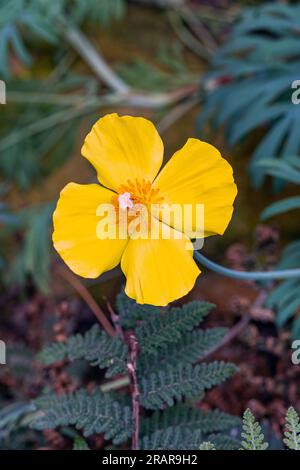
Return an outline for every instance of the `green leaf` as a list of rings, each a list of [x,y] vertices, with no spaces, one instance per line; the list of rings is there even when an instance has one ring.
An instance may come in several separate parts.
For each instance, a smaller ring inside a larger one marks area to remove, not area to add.
[[[268,444],[264,440],[264,436],[262,432],[261,427],[255,420],[255,418],[252,413],[250,409],[248,409],[244,412],[243,419],[243,431],[241,435],[244,440],[242,442],[242,450],[264,450],[268,448]]]
[[[218,434],[212,434],[207,436],[207,438],[216,448],[216,450],[238,450],[240,445],[239,441],[236,439],[230,436]]]
[[[153,316],[136,328],[136,335],[141,349],[144,354],[158,355],[159,350],[163,349],[168,345],[176,342],[182,338],[185,333],[190,331],[203,320],[206,315],[210,312],[213,307],[211,303],[195,301],[184,305],[183,307],[172,307],[163,314]]]
[[[175,427],[170,427],[163,430],[157,430],[152,434],[148,436],[144,436],[141,440],[141,449],[144,450],[198,450],[201,442],[201,433],[197,431],[193,431],[179,427],[173,426]]]
[[[276,318],[276,322],[280,328],[281,327],[293,316],[293,315],[300,307],[300,297],[296,298],[278,312],[278,314]]]
[[[76,436],[74,440],[73,446],[73,450],[90,450],[90,449],[87,443],[84,438],[80,436]]]
[[[294,197],[290,197],[274,203],[270,205],[262,212],[261,217],[262,220],[265,220],[276,215],[278,215],[284,213],[288,211],[293,210],[300,208],[300,196],[296,196]]]
[[[241,422],[240,418],[230,415],[219,410],[206,411],[201,409],[197,409],[181,403],[162,411],[155,411],[150,418],[144,419],[141,424],[141,435],[154,433],[158,429],[164,429],[175,426],[180,426],[185,429],[198,430],[204,435],[210,433],[214,433],[226,431],[235,427],[239,426]]]
[[[137,303],[126,295],[123,289],[117,296],[116,301],[116,308],[118,312],[119,316],[120,324],[126,329],[135,327],[138,321],[145,321],[143,322],[151,321],[153,316],[160,315],[163,309],[153,306],[144,304],[142,305]]]
[[[286,429],[284,433],[284,437],[283,441],[288,448],[292,450],[300,450],[300,422],[299,417],[296,411],[293,407],[290,407],[287,412],[286,417]]]
[[[258,188],[263,182],[266,172],[265,166],[258,167],[255,165],[267,156],[285,160],[290,154],[297,155],[300,150],[300,135],[298,128],[300,113],[300,106],[294,106],[291,101],[292,94],[291,83],[299,78],[300,39],[297,26],[300,20],[300,5],[286,5],[283,13],[281,4],[276,3],[271,11],[268,4],[242,10],[240,17],[233,27],[230,36],[214,55],[210,70],[203,81],[204,87],[204,101],[199,118],[199,129],[201,133],[206,123],[211,123],[216,129],[224,125],[226,138],[232,146],[248,136],[251,132],[259,129],[263,138],[255,139],[256,147],[253,152],[252,160],[250,168],[253,185]],[[280,188],[282,184],[279,180],[294,178],[274,168],[268,173],[275,177],[274,189]],[[209,80],[213,80],[215,87],[211,90],[209,86]],[[224,84],[224,78],[228,79]]]
[[[102,369],[106,368],[106,377],[109,378],[119,374],[123,374],[127,371],[126,366],[128,358],[128,349],[126,344],[118,338],[111,338],[96,324],[88,331],[83,335],[79,334],[69,337],[66,342],[55,343],[47,347],[39,354],[38,359],[46,365],[52,364],[58,361],[84,359],[88,361],[92,366],[96,366]]]
[[[193,398],[203,396],[204,391],[224,381],[235,373],[238,369],[233,364],[216,361],[208,364],[200,364],[193,367],[189,365],[180,364],[155,373],[148,374],[140,379],[140,402],[142,406],[148,409],[162,409],[166,406],[174,406],[175,400],[180,401],[184,398]]]
[[[199,329],[186,334],[176,343],[167,344],[157,358],[153,358],[153,354],[141,353],[138,359],[138,371],[142,371],[143,374],[155,371],[158,369],[163,369],[171,365],[177,365],[178,363],[193,364],[203,356],[208,351],[222,340],[227,332],[226,328],[210,328],[212,329],[203,330]]]
[[[199,447],[199,450],[216,450],[215,446],[211,442],[205,441],[201,443]]]
[[[55,395],[50,395],[42,397],[34,401],[36,408],[39,412],[31,424],[31,428],[39,430],[55,428],[59,426],[66,426],[73,425],[78,429],[82,429],[85,438],[93,434],[103,433],[107,440],[112,440],[114,444],[119,444],[126,441],[132,435],[131,407],[123,406],[110,394],[104,393],[98,390],[90,394],[83,389],[73,393],[59,396]]]

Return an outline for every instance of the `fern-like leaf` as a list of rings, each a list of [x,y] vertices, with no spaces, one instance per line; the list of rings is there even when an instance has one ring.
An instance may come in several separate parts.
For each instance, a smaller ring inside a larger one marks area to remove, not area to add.
[[[226,431],[240,425],[241,419],[218,410],[206,411],[188,406],[184,404],[177,404],[175,407],[169,408],[163,411],[155,411],[150,418],[144,419],[141,426],[141,434],[150,434],[159,429],[165,429],[172,426],[195,429],[200,431],[204,434]]]
[[[286,428],[284,433],[284,437],[283,441],[288,448],[292,450],[300,450],[300,422],[299,417],[296,411],[293,407],[290,407],[287,412],[286,417]]]
[[[152,434],[148,436],[144,436],[141,440],[141,449],[146,450],[198,450],[202,439],[201,432],[195,431],[174,426],[163,430],[157,430]]]
[[[83,335],[79,334],[69,337],[66,342],[59,343],[55,343],[47,347],[39,354],[39,358],[46,366],[58,361],[68,360],[72,361],[76,359],[85,359],[93,366],[97,366],[102,369],[107,367],[106,376],[108,378],[118,374],[126,373],[126,365],[128,354],[128,347],[118,338],[110,338],[96,323],[92,328]]]
[[[145,408],[152,409],[162,409],[167,405],[173,407],[175,400],[182,400],[183,396],[189,398],[203,395],[205,389],[209,389],[225,380],[235,373],[237,369],[233,364],[215,361],[209,364],[200,364],[193,367],[189,365],[179,364],[177,366],[169,367],[165,370],[156,372],[141,378],[140,383],[140,402]]]
[[[268,448],[268,443],[265,442],[261,427],[258,422],[255,421],[255,418],[250,409],[248,409],[244,412],[243,419],[243,431],[241,435],[244,440],[242,442],[242,449],[247,450],[264,450]]]
[[[158,352],[169,344],[175,343],[182,338],[184,334],[190,331],[203,320],[204,317],[210,312],[213,307],[213,305],[207,302],[194,301],[184,305],[183,307],[174,307],[167,311],[163,314],[154,316],[144,323],[136,328],[136,335],[141,348],[144,353],[155,355],[158,355]]]
[[[176,365],[180,363],[193,364],[205,354],[211,347],[220,342],[226,333],[226,328],[212,328],[205,330],[195,330],[184,335],[178,343],[167,345],[162,352],[157,358],[150,354],[144,353],[140,354],[138,364],[138,370],[142,370],[143,374],[153,372],[159,369],[161,370],[172,365]]]
[[[199,447],[199,450],[216,450],[215,445],[208,441],[205,441],[201,443]]]
[[[162,312],[162,308],[149,305],[145,304],[137,304],[134,300],[129,298],[125,293],[123,288],[122,291],[117,295],[116,302],[116,309],[117,309],[122,327],[126,329],[135,327],[138,321],[146,322],[152,320],[153,316],[158,315]]]
[[[91,394],[82,389],[74,393],[66,394],[61,396],[53,395],[41,397],[34,402],[37,410],[40,411],[36,419],[31,423],[31,427],[38,430],[51,429],[61,426],[73,425],[78,429],[82,429],[85,437],[89,436],[96,433],[103,433],[107,440],[112,439],[114,444],[119,444],[128,440],[132,433],[131,407],[123,406],[111,395],[103,393],[98,390]]]
[[[227,435],[217,434],[212,434],[207,436],[207,440],[213,444],[215,446],[216,450],[238,450],[240,446],[240,442],[236,439],[232,437]]]

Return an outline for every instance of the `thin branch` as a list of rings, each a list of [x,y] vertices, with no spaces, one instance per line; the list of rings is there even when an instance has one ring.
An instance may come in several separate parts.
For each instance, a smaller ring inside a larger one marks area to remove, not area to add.
[[[130,377],[126,375],[113,380],[112,380],[101,385],[100,388],[103,393],[109,392],[113,390],[118,390],[121,388],[128,387],[126,386],[130,385]]]
[[[67,21],[63,21],[61,25],[61,32],[70,45],[74,48],[89,65],[95,74],[110,88],[117,93],[126,94],[129,92],[130,88],[109,66],[101,55],[100,51],[95,49],[95,48],[83,33],[78,29],[70,25]]]
[[[119,317],[119,316],[114,310],[111,305],[109,301],[106,301],[107,307],[108,310],[111,316],[112,321],[114,325],[116,333],[123,339],[124,339],[124,333],[120,324]]]
[[[210,349],[200,358],[199,362],[201,362],[209,357],[230,342],[243,331],[243,330],[249,323],[251,319],[251,314],[246,314],[230,329],[221,341]],[[267,295],[266,291],[261,291],[258,295],[256,299],[251,308],[256,307],[263,305]]]
[[[22,128],[9,134],[8,136],[1,140],[0,147],[0,151],[5,150],[11,146],[16,144],[21,141],[25,139],[61,124],[71,121],[71,120],[89,113],[95,106],[95,103],[85,103],[84,106],[73,107],[66,110],[61,110],[57,112],[51,114],[39,120],[30,123],[29,125]]]
[[[180,16],[177,11],[169,11],[167,14],[170,24],[178,37],[182,42],[187,47],[194,53],[202,58],[202,59],[209,60],[211,56],[211,52],[207,50],[207,48],[202,45],[199,40],[197,40],[183,24]]]
[[[198,103],[200,102],[201,98],[200,96],[193,96],[192,96],[171,109],[169,113],[168,113],[162,118],[157,127],[160,132],[163,133],[189,111]]]
[[[3,151],[23,140],[70,121],[95,111],[102,106],[120,106],[140,108],[159,109],[179,102],[194,94],[198,87],[198,84],[192,84],[168,93],[139,94],[123,95],[112,93],[101,96],[97,96],[75,97],[62,95],[62,102],[59,103],[60,95],[55,94],[41,93],[35,94],[31,92],[25,93],[11,92],[9,99],[18,103],[26,103],[30,104],[35,103],[56,104],[74,104],[69,108],[59,110],[35,122],[33,122],[11,133],[0,141],[0,150]]]
[[[63,278],[71,285],[87,304],[91,310],[95,315],[102,326],[108,335],[112,337],[116,335],[116,332],[104,313],[95,300],[83,284],[79,280],[76,276],[73,275],[70,271],[66,269],[61,266],[60,265],[57,269],[60,276]]]
[[[224,337],[222,341],[214,346],[203,355],[201,357],[199,362],[201,362],[209,357],[223,347],[228,343],[232,341],[235,337],[239,335],[244,328],[248,325],[251,319],[250,315],[247,314],[242,317],[228,332]]]
[[[48,92],[44,93],[40,92],[20,91],[7,91],[7,100],[9,103],[34,104],[47,104],[61,106],[66,106],[85,105],[86,101],[91,99],[91,95],[82,95],[78,94],[74,95],[68,94],[50,93]],[[95,97],[96,99],[99,97]]]
[[[138,108],[142,108],[159,109],[165,106],[169,106],[179,102],[183,100],[196,92],[199,88],[199,83],[192,83],[175,90],[170,92],[160,93],[149,93],[133,92],[126,97],[126,105]]]
[[[130,332],[128,337],[124,332],[119,322],[119,317],[114,310],[109,302],[107,302],[107,306],[114,324],[115,330],[120,336],[128,345],[129,353],[129,360],[127,364],[127,369],[130,379],[129,383],[131,384],[132,412],[133,427],[132,444],[132,450],[139,450],[139,439],[140,417],[139,390],[137,376],[137,364],[138,346],[138,342],[134,332]],[[125,382],[121,382],[122,384]]]
[[[215,39],[206,25],[204,25],[191,9],[184,7],[179,11],[184,19],[189,25],[192,30],[201,40],[204,46],[206,46],[212,54],[218,47],[218,44]]]
[[[143,93],[131,88],[119,77],[115,73],[107,63],[99,51],[93,45],[85,35],[79,30],[65,22],[63,33],[69,42],[77,51],[85,62],[90,65],[95,74],[110,88],[115,92],[117,99],[124,104],[135,107],[144,108],[158,108],[175,103],[195,92],[199,85],[195,83],[181,89],[167,93]]]
[[[58,118],[63,120],[64,113],[69,113],[79,115],[89,112],[91,108],[115,106],[130,106],[142,108],[151,108],[155,109],[174,104],[194,94],[199,88],[198,83],[192,83],[169,92],[161,93],[155,93],[139,92],[126,95],[114,93],[110,93],[103,95],[72,95],[49,93],[43,93],[11,91],[7,94],[8,101],[11,102],[25,104],[49,104],[65,106],[71,105],[75,107],[63,111],[59,111]],[[44,130],[44,124],[33,127],[39,129]],[[47,122],[52,115],[47,117]]]
[[[136,371],[137,367],[138,341],[135,335],[132,331],[129,336],[129,341],[130,361],[127,365],[127,369],[129,374],[131,378],[131,387],[132,405],[133,429],[132,446],[132,450],[139,450],[139,439],[140,417],[139,390]]]

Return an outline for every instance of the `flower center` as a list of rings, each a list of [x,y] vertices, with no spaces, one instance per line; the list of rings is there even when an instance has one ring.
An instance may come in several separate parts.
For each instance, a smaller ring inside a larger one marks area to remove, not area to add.
[[[119,195],[118,198],[119,207],[124,210],[128,208],[133,208],[134,204],[134,202],[132,201],[130,192],[124,192],[124,193]]]
[[[159,189],[153,188],[151,182],[144,179],[140,180],[134,179],[136,180],[127,180],[127,182],[121,185],[118,190],[118,196],[114,196],[113,201],[114,205],[124,210],[128,209],[132,209],[137,204],[142,204],[148,206],[151,204],[159,204],[163,201],[163,197],[159,196]]]

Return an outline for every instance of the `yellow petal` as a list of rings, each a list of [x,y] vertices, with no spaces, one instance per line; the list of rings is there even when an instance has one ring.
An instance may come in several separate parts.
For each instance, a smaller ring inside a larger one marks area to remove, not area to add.
[[[96,278],[102,273],[115,267],[120,261],[123,252],[128,240],[110,239],[100,239],[97,235],[97,228],[100,218],[96,215],[97,209],[100,204],[110,203],[114,193],[107,189],[96,184],[83,185],[72,183],[65,186],[61,192],[53,218],[54,227],[53,238],[54,247],[71,270],[82,277],[91,278]]]
[[[162,233],[169,229],[171,236],[168,240],[161,237],[158,239],[144,239],[140,238],[136,239],[130,239],[122,257],[121,263],[121,267],[127,279],[125,290],[126,294],[141,304],[149,304],[159,306],[164,306],[173,301],[187,294],[193,287],[200,270],[193,259],[193,246],[190,240],[184,235],[165,225],[160,222],[156,221]],[[176,236],[181,237],[176,240]]]
[[[186,221],[189,228],[184,230],[186,234],[192,238],[217,234],[223,234],[230,221],[233,210],[233,203],[237,193],[237,189],[233,179],[232,168],[228,162],[222,158],[218,150],[208,143],[195,139],[189,139],[182,149],[176,152],[162,170],[152,185],[159,190],[159,195],[164,197],[164,204],[180,204],[183,209],[183,204],[192,204],[192,210]],[[201,222],[197,224],[196,217],[196,210],[197,204],[203,204],[204,212],[204,228]],[[183,229],[180,218],[173,216],[170,224],[179,230]],[[162,220],[168,223],[162,215]]]
[[[82,150],[82,155],[89,160],[91,164],[95,167],[99,180],[103,185],[116,191],[122,184],[126,183],[128,179],[132,180],[136,179],[140,180],[145,179],[152,182],[161,167],[163,156],[163,143],[153,123],[143,118],[139,117],[123,116],[121,117],[116,114],[110,114],[98,120],[86,138]]]

